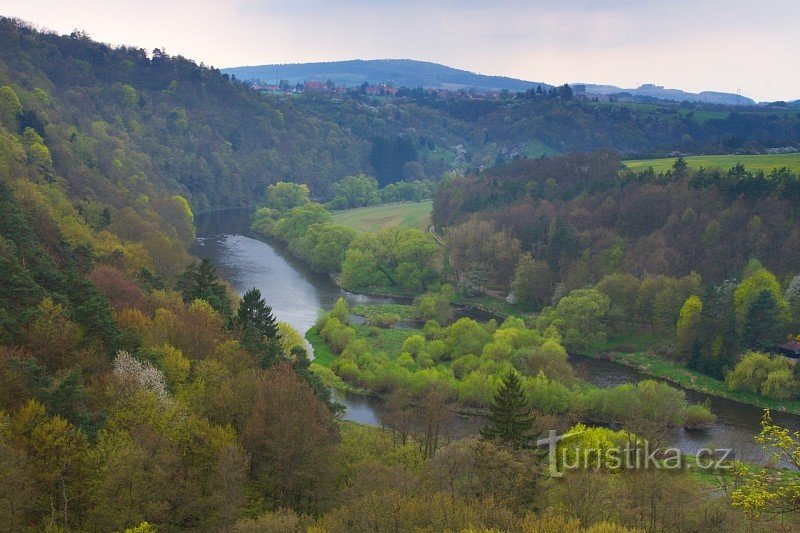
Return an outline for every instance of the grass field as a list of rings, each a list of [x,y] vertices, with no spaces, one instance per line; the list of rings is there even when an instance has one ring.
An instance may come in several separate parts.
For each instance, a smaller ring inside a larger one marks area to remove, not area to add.
[[[333,213],[333,222],[350,227],[362,232],[368,232],[391,227],[416,228],[425,231],[429,226],[431,221],[432,201],[428,200],[421,202],[407,202],[352,209]]]
[[[789,154],[743,155],[723,155],[691,156],[685,158],[690,168],[720,168],[726,170],[740,163],[750,170],[761,170],[768,172],[776,168],[787,167],[800,174],[800,153],[791,153]],[[657,172],[669,170],[675,162],[675,158],[663,158],[665,159],[633,160],[623,162],[628,168],[641,170],[651,166]]]

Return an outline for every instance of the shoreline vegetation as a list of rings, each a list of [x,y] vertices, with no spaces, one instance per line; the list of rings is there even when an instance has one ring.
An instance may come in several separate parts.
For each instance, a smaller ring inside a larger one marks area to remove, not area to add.
[[[667,381],[684,389],[752,406],[800,416],[800,401],[780,401],[768,398],[748,391],[728,389],[725,382],[687,368],[677,363],[667,361],[647,352],[622,352],[610,350],[608,351],[587,351],[576,354],[580,356],[600,360],[607,360],[639,371],[649,376]]]
[[[655,378],[661,379],[685,389],[761,408],[774,410],[800,416],[800,401],[779,401],[752,392],[728,389],[725,382],[699,372],[691,370],[680,364],[660,358],[643,350],[628,352],[610,349],[606,346],[597,346],[589,350],[576,351],[576,354],[584,357],[607,360],[639,371]],[[501,320],[511,317],[517,317],[527,320],[536,315],[527,313],[508,303],[504,298],[490,294],[477,296],[456,296],[452,302],[457,308],[477,310],[494,315]],[[348,289],[341,284],[341,274],[327,273],[333,281],[342,291],[352,294],[403,299],[411,303],[414,297],[404,293],[373,289]],[[367,396],[375,396],[368,391],[348,384],[331,372],[321,377],[332,388]],[[331,352],[328,357],[332,359],[336,357],[325,342],[313,328],[304,334],[314,349],[315,358],[319,348],[323,353]],[[274,237],[256,231],[256,237],[284,247],[291,253],[290,249],[285,242],[281,242]],[[317,364],[327,368],[331,362],[324,355],[322,361],[316,360]],[[293,254],[297,258],[306,262],[304,258]],[[401,202],[409,205],[415,202]],[[333,213],[335,219],[339,211]]]

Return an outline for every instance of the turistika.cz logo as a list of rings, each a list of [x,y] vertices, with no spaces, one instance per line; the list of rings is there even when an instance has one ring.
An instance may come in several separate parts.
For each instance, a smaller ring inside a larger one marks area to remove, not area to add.
[[[683,454],[680,449],[672,447],[667,448],[657,447],[651,448],[650,442],[638,440],[628,442],[623,446],[617,446],[598,448],[579,446],[570,448],[569,441],[584,432],[579,431],[559,436],[555,430],[550,430],[547,437],[536,441],[536,447],[547,448],[550,477],[562,477],[565,471],[603,469],[614,471],[625,470],[645,470],[649,469],[668,470],[696,469],[701,470],[729,470],[733,466],[729,460],[733,458],[732,449],[726,448],[702,448],[691,454]]]

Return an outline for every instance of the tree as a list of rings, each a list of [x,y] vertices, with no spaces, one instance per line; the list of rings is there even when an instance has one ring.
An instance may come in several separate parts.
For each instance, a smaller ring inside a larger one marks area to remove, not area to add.
[[[603,340],[606,334],[605,327],[606,319],[610,305],[609,298],[595,289],[578,289],[561,298],[555,308],[545,308],[537,321],[537,327],[540,331],[544,331],[551,326],[555,326],[564,340],[564,344],[567,349],[584,349],[592,342]]]
[[[11,87],[7,86],[0,87],[0,124],[4,124],[9,130],[16,130],[16,119],[22,112],[22,107],[15,91]]]
[[[196,299],[206,300],[222,317],[231,318],[231,303],[225,285],[219,281],[215,268],[207,257],[198,262],[192,263],[180,277],[177,283],[177,289],[181,292],[184,302],[189,303]]]
[[[331,207],[335,209],[345,209],[380,204],[381,198],[378,192],[378,186],[377,181],[373,178],[363,174],[355,176],[347,176],[333,186],[334,197],[331,203]]]
[[[287,364],[276,364],[266,371],[258,382],[256,394],[249,417],[242,432],[242,442],[245,449],[251,456],[251,474],[265,499],[275,507],[290,507],[300,511],[309,511],[323,506],[330,493],[335,475],[334,465],[335,445],[338,439],[338,432],[331,413],[314,395],[309,386],[300,380]]]
[[[786,309],[779,306],[771,292],[767,290],[762,290],[748,308],[741,336],[741,343],[743,347],[750,348],[770,350],[774,348],[775,344],[785,338],[786,330]]]
[[[534,260],[532,256],[526,253],[521,256],[514,275],[513,292],[515,299],[518,304],[540,308],[544,307],[549,301],[554,289],[555,284],[553,274],[547,262]]]
[[[756,300],[761,298],[760,307],[752,318],[758,320],[760,314],[765,312],[774,313],[778,323],[784,325],[789,318],[789,306],[782,293],[780,285],[774,275],[761,267],[744,279],[736,288],[734,292],[734,308],[736,315],[737,332],[742,336],[746,325],[751,316],[750,309]],[[771,297],[772,302],[765,296],[761,296],[764,291],[768,292]],[[777,309],[771,310],[764,306],[773,306]]]
[[[518,373],[512,370],[504,378],[490,406],[489,423],[481,429],[480,433],[485,438],[492,440],[496,439],[516,447],[527,447],[535,436],[530,434],[535,418],[532,414]]]
[[[394,227],[360,235],[351,243],[342,265],[342,285],[347,288],[359,288],[384,287],[405,292],[419,292],[425,290],[435,278],[436,274],[432,266],[432,260],[436,250],[436,246],[431,237],[420,230]]]
[[[252,353],[258,356],[262,367],[268,366],[278,355],[280,351],[280,343],[278,325],[272,313],[272,309],[262,297],[259,289],[253,288],[245,293],[241,299],[237,313],[233,319],[233,325],[240,333],[242,345]]]
[[[303,184],[287,182],[278,182],[267,187],[267,207],[274,209],[282,213],[290,210],[296,207],[309,203],[309,189],[307,185]]]
[[[681,309],[678,321],[676,326],[677,346],[679,353],[685,356],[690,353],[698,339],[700,322],[703,306],[702,302],[698,296],[692,295],[685,302]]]
[[[762,428],[756,440],[773,459],[775,463],[785,462],[790,468],[781,472],[769,467],[757,468],[741,463],[738,472],[740,482],[731,495],[732,506],[740,509],[749,517],[753,519],[771,520],[777,518],[790,528],[792,524],[797,525],[796,515],[800,510],[800,440],[800,434],[781,427],[772,422],[770,411],[766,410],[761,422]]]

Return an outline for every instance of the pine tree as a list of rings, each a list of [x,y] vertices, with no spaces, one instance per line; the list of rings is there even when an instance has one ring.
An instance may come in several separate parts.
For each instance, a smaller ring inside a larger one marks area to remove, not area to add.
[[[209,259],[205,258],[198,263],[192,263],[180,277],[177,283],[177,288],[181,291],[184,301],[188,303],[196,299],[201,299],[206,301],[219,313],[228,320],[231,316],[231,303],[224,286],[219,280],[215,268]]]
[[[786,331],[785,319],[772,294],[765,290],[760,292],[748,310],[741,340],[743,346],[749,348],[770,350],[774,348],[775,344],[785,338]]]
[[[278,334],[277,322],[272,313],[272,308],[266,303],[258,289],[252,288],[244,294],[240,303],[234,322],[235,325],[243,330],[253,328],[259,332],[261,336],[270,339],[277,338]]]
[[[233,319],[233,325],[240,333],[242,346],[259,359],[259,363],[262,368],[268,368],[280,355],[279,331],[271,308],[262,297],[258,289],[252,288],[243,295],[236,315]]]
[[[486,439],[498,439],[505,443],[518,447],[526,447],[536,437],[530,433],[535,418],[530,410],[526,396],[523,390],[519,374],[513,370],[505,377],[490,406],[489,423],[481,429],[480,433]]]

